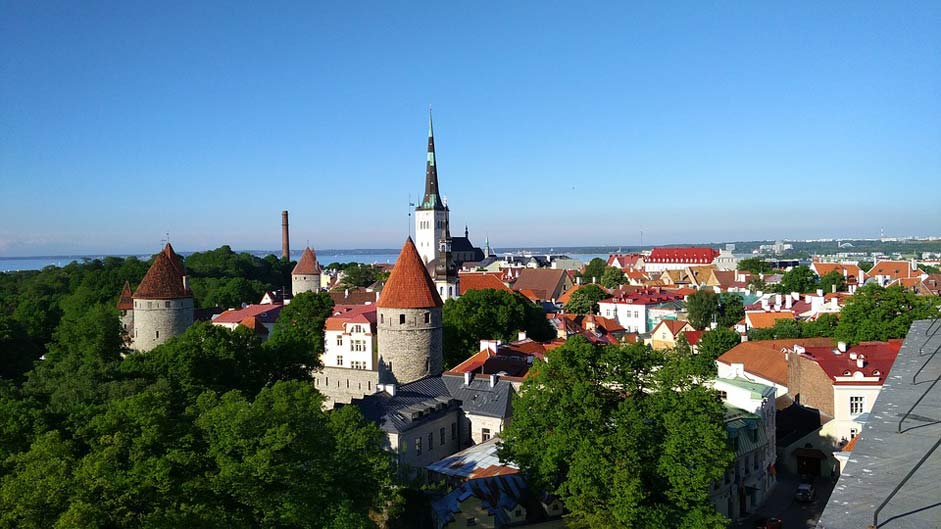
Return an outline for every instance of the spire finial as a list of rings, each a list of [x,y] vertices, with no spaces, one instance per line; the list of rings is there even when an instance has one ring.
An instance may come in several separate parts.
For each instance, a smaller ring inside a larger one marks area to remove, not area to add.
[[[429,133],[428,131],[429,138],[433,138],[432,112],[432,107],[429,103]]]

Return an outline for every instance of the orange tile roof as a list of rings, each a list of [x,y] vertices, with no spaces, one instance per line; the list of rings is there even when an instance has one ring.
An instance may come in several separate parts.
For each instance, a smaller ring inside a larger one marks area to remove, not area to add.
[[[867,278],[879,275],[890,277],[895,279],[912,277],[920,274],[916,274],[917,270],[914,270],[909,261],[894,261],[884,260],[876,263],[866,274]]]
[[[125,281],[125,283],[119,298],[117,309],[122,310],[133,310],[133,294],[128,281]]]
[[[756,375],[780,385],[787,386],[787,380],[788,366],[783,349],[799,345],[806,347],[825,346],[833,346],[833,341],[829,337],[816,338],[769,340],[743,342],[736,346],[719,357],[718,361],[725,364],[742,363],[746,372]]]
[[[463,295],[468,291],[473,290],[480,290],[491,289],[512,292],[496,275],[489,273],[473,272],[475,273],[461,273],[459,276],[460,294]]]
[[[377,306],[381,308],[422,308],[441,307],[443,303],[410,236],[406,241],[387,281],[381,293]]]
[[[268,335],[268,331],[267,327],[260,322],[257,317],[251,316],[241,321],[239,325],[247,328],[253,330],[257,334],[263,336]]]
[[[754,328],[772,328],[777,320],[788,319],[792,320],[796,319],[794,312],[789,311],[769,312],[760,311],[762,312],[746,312],[745,320],[749,327]]]
[[[847,276],[857,279],[862,271],[858,265],[850,263],[845,264],[841,263],[833,263],[815,262],[811,265],[819,276],[823,276],[834,271],[843,276],[845,270]]]
[[[318,275],[322,272],[318,263],[315,252],[309,247],[307,247],[292,272],[292,275]]]
[[[183,267],[179,258],[173,251],[168,243],[164,250],[155,256],[154,261],[133,295],[133,299],[171,299],[192,298],[192,291],[188,288],[184,288],[183,279]]]
[[[673,336],[677,337],[680,332],[688,325],[688,322],[679,320],[674,320],[664,319],[658,324],[658,328],[661,324],[662,325],[666,326]],[[656,330],[654,328],[654,333]]]

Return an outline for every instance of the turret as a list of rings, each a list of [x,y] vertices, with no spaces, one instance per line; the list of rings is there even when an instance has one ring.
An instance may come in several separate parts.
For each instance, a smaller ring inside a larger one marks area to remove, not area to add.
[[[316,257],[315,252],[309,247],[307,247],[292,272],[292,294],[296,295],[303,292],[319,292],[321,287],[321,269]]]
[[[120,315],[120,319],[122,326],[122,333],[125,337],[125,341],[129,343],[134,332],[134,325],[133,294],[129,282],[125,281],[117,306]]]
[[[132,296],[133,304],[133,323],[132,348],[139,351],[147,351],[184,332],[193,322],[194,301],[182,261],[168,242],[163,251],[155,256],[153,263]]]
[[[442,301],[411,238],[408,238],[384,287],[377,305],[378,319],[378,345],[380,382],[403,384],[428,376],[441,375],[443,360]]]

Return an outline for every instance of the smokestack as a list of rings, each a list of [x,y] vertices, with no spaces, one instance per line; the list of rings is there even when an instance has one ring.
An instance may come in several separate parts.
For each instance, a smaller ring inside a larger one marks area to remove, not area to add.
[[[290,260],[289,228],[288,217],[288,211],[284,210],[282,213],[282,258]]]

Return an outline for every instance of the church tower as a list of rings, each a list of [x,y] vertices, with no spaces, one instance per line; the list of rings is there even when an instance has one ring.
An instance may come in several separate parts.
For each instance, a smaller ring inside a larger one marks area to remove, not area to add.
[[[416,207],[415,222],[415,242],[422,261],[427,264],[434,260],[438,254],[440,241],[446,238],[449,211],[446,203],[441,200],[439,190],[436,163],[432,119],[430,109],[429,111],[428,150],[427,154],[425,188],[424,196],[420,204]]]
[[[170,339],[183,333],[194,322],[194,303],[193,296],[181,258],[175,252],[168,242],[163,251],[157,254],[152,265],[133,294],[133,323],[132,348],[138,351],[148,351]]]
[[[292,272],[292,294],[296,295],[303,292],[320,292],[321,284],[321,269],[316,257],[315,252],[308,246],[304,251],[301,257]]]
[[[429,376],[438,376],[442,373],[443,355],[442,302],[412,239],[408,238],[381,293],[377,306],[378,328],[379,383],[405,384]]]
[[[460,293],[459,286],[459,275],[452,254],[452,241],[446,215],[445,220],[445,230],[442,238],[438,242],[438,250],[435,259],[426,266],[432,268],[431,272],[434,284],[442,300],[459,297]]]

